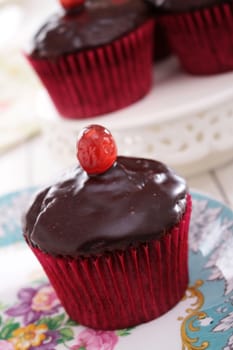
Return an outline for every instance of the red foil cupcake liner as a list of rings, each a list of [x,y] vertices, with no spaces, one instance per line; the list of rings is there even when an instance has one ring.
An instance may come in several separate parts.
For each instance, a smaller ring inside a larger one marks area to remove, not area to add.
[[[125,250],[91,257],[79,258],[72,258],[54,257],[35,248],[30,247],[42,265],[65,309],[71,318],[82,325],[103,330],[120,329],[129,327],[155,319],[169,310],[183,297],[188,283],[188,235],[191,207],[191,198],[189,195],[186,211],[181,222],[159,240],[155,240],[135,247],[131,247]]]
[[[134,31],[108,45],[102,47],[67,55],[54,59],[35,59],[29,55],[26,56],[43,83],[61,116],[76,119],[96,116],[111,112],[125,107],[133,103],[143,97],[149,90],[152,83],[153,41],[154,20],[149,20]]]
[[[197,75],[207,75],[225,72],[233,70],[233,3],[224,3],[208,8],[195,11],[189,13],[185,13],[165,16],[162,20],[167,32],[171,47],[174,53],[178,56],[182,66],[189,73]]]

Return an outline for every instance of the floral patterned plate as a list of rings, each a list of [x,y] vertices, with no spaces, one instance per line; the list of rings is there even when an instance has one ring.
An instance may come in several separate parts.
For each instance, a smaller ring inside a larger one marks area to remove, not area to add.
[[[0,198],[0,350],[57,350],[61,349],[80,350],[140,350],[144,349],[177,350],[196,350],[200,349],[223,350],[233,350],[233,260],[232,256],[233,248],[233,212],[221,203],[199,194],[193,192],[193,210],[189,242],[189,259],[190,285],[183,300],[172,310],[155,321],[133,328],[114,331],[97,331],[83,327],[75,323],[66,315],[55,293],[49,284],[40,266],[22,239],[20,224],[23,208],[28,203],[32,190],[10,194]]]

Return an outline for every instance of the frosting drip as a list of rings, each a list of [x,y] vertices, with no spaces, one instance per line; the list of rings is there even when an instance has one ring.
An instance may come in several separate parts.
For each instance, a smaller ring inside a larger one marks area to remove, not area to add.
[[[111,251],[117,249],[123,249],[129,245],[135,245],[139,242],[143,243],[151,239],[159,239],[170,228],[180,221],[186,208],[186,197],[187,189],[185,181],[162,163],[156,161],[137,158],[119,157],[113,167],[105,173],[99,176],[89,177],[86,172],[78,166],[64,176],[61,181],[39,193],[29,210],[25,218],[25,237],[33,245],[44,251],[54,255],[75,256],[95,254],[105,251]]]

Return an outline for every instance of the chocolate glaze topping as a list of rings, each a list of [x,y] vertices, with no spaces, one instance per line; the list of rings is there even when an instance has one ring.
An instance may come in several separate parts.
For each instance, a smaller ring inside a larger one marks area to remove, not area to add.
[[[66,54],[103,45],[108,44],[133,30],[142,24],[150,17],[151,9],[148,5],[141,0],[87,0],[83,6],[74,11],[67,13],[63,12],[52,16],[36,34],[31,45],[29,52],[34,58],[53,58],[63,54]]]
[[[118,157],[113,167],[102,175],[89,177],[86,172],[79,167],[74,168],[71,172],[67,173],[61,181],[39,193],[27,214],[25,220],[25,237],[33,245],[50,254],[77,257],[123,248],[153,239],[159,239],[167,230],[180,221],[185,210],[187,189],[185,181],[160,162],[136,158]]]
[[[150,3],[156,7],[156,9],[167,12],[180,12],[191,11],[196,9],[200,9],[204,7],[207,7],[223,3],[224,2],[232,2],[232,0],[181,0],[145,0],[149,3]]]

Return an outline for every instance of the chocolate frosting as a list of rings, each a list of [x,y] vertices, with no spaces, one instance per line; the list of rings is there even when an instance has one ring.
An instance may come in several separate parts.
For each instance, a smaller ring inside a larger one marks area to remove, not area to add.
[[[55,255],[70,256],[74,257],[91,255],[123,248],[153,239],[159,239],[170,228],[181,220],[186,207],[186,196],[187,190],[185,181],[162,163],[156,161],[137,158],[119,157],[112,168],[103,174],[89,178],[86,172],[78,166],[64,176],[61,181],[39,193],[29,210],[25,218],[25,235],[30,244],[39,248],[43,251]]]
[[[63,12],[52,16],[42,28],[38,31],[33,40],[29,52],[30,55],[36,58],[54,58],[60,55],[66,54],[103,45],[108,44],[133,30],[142,24],[150,17],[151,9],[149,5],[140,0],[87,0],[83,6],[70,13]]]
[[[211,6],[223,3],[224,2],[230,2],[230,0],[201,0],[145,0],[149,3],[153,5],[159,10],[167,12],[180,12],[191,11],[193,10]]]

